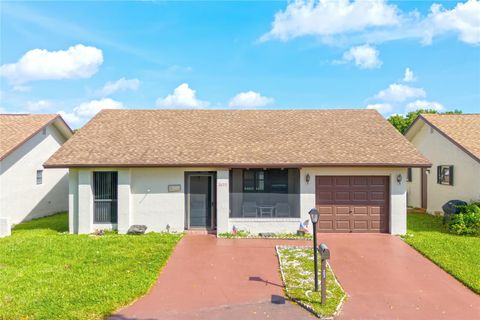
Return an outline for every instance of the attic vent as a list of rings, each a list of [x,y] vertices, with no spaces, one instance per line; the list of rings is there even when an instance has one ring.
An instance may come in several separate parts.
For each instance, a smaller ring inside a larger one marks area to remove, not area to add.
[[[46,135],[47,130],[45,129],[47,128],[43,128],[42,130],[42,134],[45,135]]]

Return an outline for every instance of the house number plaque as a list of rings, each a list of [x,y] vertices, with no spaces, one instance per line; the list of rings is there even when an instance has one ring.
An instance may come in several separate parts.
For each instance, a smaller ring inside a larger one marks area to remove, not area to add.
[[[179,184],[175,184],[173,185],[168,185],[168,192],[180,192],[181,190],[181,185]]]

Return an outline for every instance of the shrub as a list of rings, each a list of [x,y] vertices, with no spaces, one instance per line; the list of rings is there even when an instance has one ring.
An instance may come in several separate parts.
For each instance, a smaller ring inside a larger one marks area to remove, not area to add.
[[[454,233],[461,235],[480,235],[480,207],[477,202],[473,202],[469,204],[461,207],[461,213],[451,216],[449,222],[449,230]]]

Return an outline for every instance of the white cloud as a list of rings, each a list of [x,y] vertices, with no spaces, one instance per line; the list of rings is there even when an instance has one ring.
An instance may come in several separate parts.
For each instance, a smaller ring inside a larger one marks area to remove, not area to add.
[[[109,98],[105,98],[100,100],[93,100],[86,102],[82,103],[74,109],[75,114],[81,117],[92,117],[102,109],[122,109],[124,105],[120,102]]]
[[[16,92],[26,92],[30,91],[30,87],[26,86],[18,85],[14,86],[13,86],[12,90]]]
[[[423,23],[426,30],[427,36],[426,42],[429,42],[433,36],[448,32],[457,32],[461,41],[471,44],[480,44],[480,2],[477,0],[469,0],[464,3],[458,3],[453,9],[449,10],[444,9],[441,4],[433,4],[430,9],[430,13]]]
[[[374,98],[384,101],[395,102],[400,102],[404,101],[408,99],[417,98],[422,98],[426,96],[426,93],[424,89],[407,86],[408,85],[394,83],[390,85],[387,89],[382,90],[376,94]]]
[[[114,82],[107,82],[104,86],[99,92],[99,95],[104,96],[108,96],[118,91],[126,90],[130,90],[135,91],[137,90],[141,82],[137,79],[128,79],[122,78]]]
[[[230,100],[229,105],[231,107],[239,107],[252,108],[264,106],[268,105],[274,102],[273,98],[262,96],[260,93],[252,91],[248,91],[246,92],[241,92],[236,95]]]
[[[362,69],[368,69],[377,68],[381,66],[382,62],[379,58],[379,52],[374,48],[366,44],[364,45],[350,48],[347,52],[344,53],[343,57],[344,61],[354,61],[355,65]]]
[[[74,108],[72,112],[67,112],[62,110],[58,112],[66,121],[73,125],[77,125],[83,123],[91,118],[103,109],[124,109],[123,103],[109,98],[104,98],[99,100],[93,100],[86,102],[81,103],[81,104]]]
[[[379,103],[377,104],[371,104],[366,107],[366,109],[373,109],[378,111],[381,113],[387,113],[392,111],[393,110],[393,106],[391,104],[385,103]]]
[[[444,106],[441,104],[437,102],[433,101],[420,100],[416,100],[416,101],[408,103],[406,106],[407,113],[409,111],[414,111],[420,109],[433,109],[437,111],[441,111],[445,110]]]
[[[416,79],[413,72],[410,68],[407,67],[405,70],[403,81],[406,82],[412,82],[416,80]]]
[[[183,72],[187,73],[193,71],[193,69],[191,66],[173,65],[166,69],[167,72],[175,73],[179,72]]]
[[[72,126],[76,126],[77,125],[83,121],[83,119],[82,119],[74,113],[72,112],[67,112],[62,110],[58,112],[66,122]]]
[[[322,0],[318,1],[299,0],[289,3],[284,11],[279,11],[275,15],[271,30],[260,39],[262,40],[277,39],[286,40],[297,37],[306,35],[329,36],[343,33],[356,32],[372,27],[390,26],[398,24],[400,19],[396,6],[388,4],[384,0],[356,1],[349,1],[345,0],[337,1]]]
[[[191,89],[187,83],[183,83],[176,88],[175,88],[173,93],[168,95],[165,97],[158,98],[156,102],[157,106],[165,108],[175,108],[180,107],[185,108],[200,108],[205,107],[209,105],[209,101],[204,101],[197,99],[195,90]]]
[[[273,20],[271,30],[260,38],[261,41],[279,39],[284,41],[301,36],[317,36],[326,44],[342,44],[377,43],[405,39],[419,39],[425,44],[431,44],[433,37],[448,33],[457,33],[460,40],[470,44],[480,44],[480,0],[469,0],[464,3],[459,3],[449,11],[438,4],[433,4],[428,15],[422,16],[418,10],[404,11],[384,0],[373,0],[369,1],[357,0],[341,0],[337,1],[325,0],[298,0],[289,3],[285,9],[276,13]]]
[[[31,101],[27,102],[27,110],[32,111],[39,111],[47,109],[51,107],[52,105],[52,103],[50,101],[46,100],[40,100],[36,101]]]
[[[0,74],[6,78],[13,84],[17,85],[31,81],[40,80],[53,80],[83,78],[88,78],[97,72],[98,68],[103,62],[103,55],[101,50],[94,47],[79,44],[66,49],[68,50],[50,51],[43,49],[33,49],[24,54],[16,63],[10,64],[5,64],[0,67]]]
[[[382,113],[387,113],[394,116],[399,110],[406,113],[412,111],[420,109],[433,109],[439,111],[444,111],[445,109],[441,103],[433,101],[428,101],[424,99],[427,95],[426,91],[422,88],[414,87],[404,84],[394,83],[389,85],[386,89],[380,91],[374,96],[367,100],[372,101],[373,102],[366,107],[368,109],[375,109]],[[406,68],[404,75],[403,81],[407,82],[416,81],[413,72],[410,68]]]

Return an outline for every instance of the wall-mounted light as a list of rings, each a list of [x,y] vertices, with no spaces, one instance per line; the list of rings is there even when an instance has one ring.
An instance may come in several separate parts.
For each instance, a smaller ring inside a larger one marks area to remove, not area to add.
[[[425,172],[428,176],[430,173],[430,169],[426,169]]]
[[[403,178],[401,174],[398,174],[396,178],[398,184],[401,184]]]
[[[308,172],[305,177],[305,180],[307,184],[310,182],[310,176]]]

